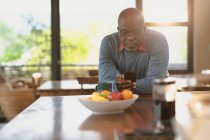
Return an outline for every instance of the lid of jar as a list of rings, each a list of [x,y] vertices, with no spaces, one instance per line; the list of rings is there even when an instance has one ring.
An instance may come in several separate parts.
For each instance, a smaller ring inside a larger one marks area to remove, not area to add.
[[[165,78],[161,79],[155,79],[153,80],[153,84],[163,85],[174,84],[175,84],[176,81],[174,79],[170,78]]]

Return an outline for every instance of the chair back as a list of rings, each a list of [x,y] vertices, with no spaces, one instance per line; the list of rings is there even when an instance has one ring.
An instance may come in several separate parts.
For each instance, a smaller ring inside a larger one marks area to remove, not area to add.
[[[34,98],[33,90],[29,89],[25,90],[17,91],[18,90],[11,91],[5,91],[5,92],[0,94],[0,107],[4,117],[5,117],[5,121],[9,121],[11,120],[22,111],[36,100],[35,96]]]
[[[77,77],[78,83],[81,84],[81,89],[83,89],[83,84],[97,84],[98,82],[98,77],[96,76],[89,76],[87,77]]]
[[[41,84],[42,74],[38,72],[34,73],[32,75],[32,80],[33,86],[34,94],[38,99],[38,94],[37,96],[36,90]]]
[[[98,70],[88,70],[89,75],[92,76],[98,76]]]

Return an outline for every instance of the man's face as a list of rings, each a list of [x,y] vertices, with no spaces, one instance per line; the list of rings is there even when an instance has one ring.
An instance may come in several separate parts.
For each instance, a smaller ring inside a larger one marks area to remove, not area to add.
[[[144,34],[145,30],[144,23],[143,23],[137,19],[133,20],[134,19],[121,19],[119,24],[118,29],[119,34],[121,43],[128,49],[131,50],[136,50],[141,44],[144,40]]]

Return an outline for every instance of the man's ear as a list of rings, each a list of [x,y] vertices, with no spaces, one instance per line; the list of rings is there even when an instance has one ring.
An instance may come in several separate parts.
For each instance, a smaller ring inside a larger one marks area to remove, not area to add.
[[[117,27],[118,32],[119,31],[119,27]]]

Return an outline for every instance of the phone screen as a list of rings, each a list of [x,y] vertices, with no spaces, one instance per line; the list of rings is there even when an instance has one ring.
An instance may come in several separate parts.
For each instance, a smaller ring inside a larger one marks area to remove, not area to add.
[[[124,75],[124,79],[127,80],[131,80],[132,82],[136,82],[136,72],[125,72]]]

